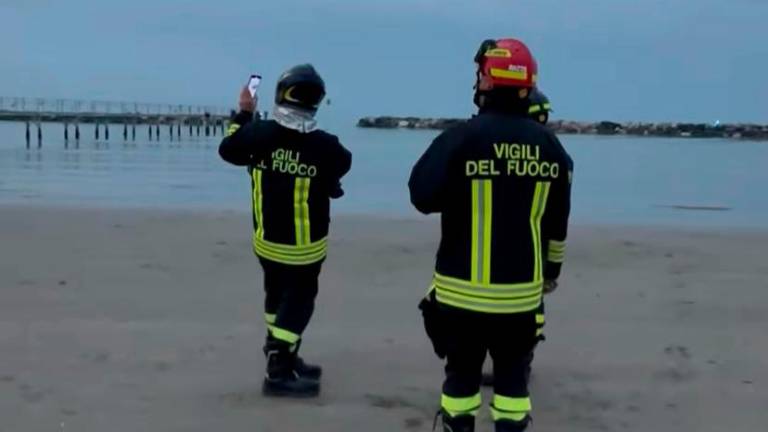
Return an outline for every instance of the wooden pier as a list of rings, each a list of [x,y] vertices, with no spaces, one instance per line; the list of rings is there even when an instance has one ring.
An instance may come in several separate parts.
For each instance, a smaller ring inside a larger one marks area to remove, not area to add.
[[[72,140],[78,141],[82,138],[81,125],[88,124],[93,125],[93,139],[98,140],[110,140],[110,126],[119,131],[117,135],[125,140],[136,141],[137,127],[146,127],[148,140],[161,140],[161,125],[170,139],[182,139],[185,131],[187,136],[216,136],[225,134],[226,124],[234,112],[229,108],[198,105],[179,105],[110,101],[92,101],[68,99],[53,99],[0,96],[0,121],[26,123],[25,136],[27,148],[35,138],[39,147],[43,146],[43,124],[54,123],[63,125],[63,135],[65,142]]]

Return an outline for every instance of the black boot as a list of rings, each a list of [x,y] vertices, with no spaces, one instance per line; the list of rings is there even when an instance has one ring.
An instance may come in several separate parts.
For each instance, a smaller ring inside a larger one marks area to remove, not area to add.
[[[322,370],[321,366],[305,362],[298,354],[300,348],[301,342],[300,340],[294,350],[296,354],[294,369],[299,375],[300,377],[313,380],[320,380],[322,374]]]
[[[446,412],[441,410],[437,415],[442,417],[443,427],[443,432],[474,432],[475,426],[475,417],[470,415],[464,415],[452,417]]]
[[[284,397],[307,398],[318,396],[320,391],[320,385],[318,381],[305,378],[299,375],[295,369],[296,359],[296,353],[292,352],[289,344],[277,341],[270,341],[264,349],[267,359],[267,374],[263,383],[262,392],[265,396]]]
[[[527,428],[530,421],[530,417],[525,417],[527,418],[521,421],[505,420],[500,420],[495,422],[495,432],[524,432]]]
[[[321,379],[322,374],[322,370],[321,366],[313,364],[307,363],[300,357],[297,356],[295,362],[295,371],[298,373],[300,377],[308,379],[317,381]]]

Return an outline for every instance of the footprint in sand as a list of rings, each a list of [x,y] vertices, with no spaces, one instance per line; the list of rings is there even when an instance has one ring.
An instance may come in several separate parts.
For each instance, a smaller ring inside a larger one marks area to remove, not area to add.
[[[404,425],[406,429],[420,429],[424,423],[424,420],[420,418],[414,417],[409,417],[404,420]]]
[[[108,352],[98,352],[94,353],[85,353],[81,354],[80,359],[91,362],[95,364],[104,364],[109,362],[111,358],[111,354]]]
[[[664,354],[670,365],[664,369],[658,371],[654,374],[657,379],[665,383],[678,384],[690,381],[695,378],[696,373],[691,363],[693,356],[688,347],[680,345],[669,345],[664,350]]]
[[[139,266],[142,270],[155,270],[160,272],[167,273],[170,271],[170,267],[169,267],[165,265],[154,263],[144,263]]]
[[[34,388],[27,384],[20,384],[17,388],[19,392],[19,396],[28,404],[34,404],[42,401],[46,396],[45,392]]]

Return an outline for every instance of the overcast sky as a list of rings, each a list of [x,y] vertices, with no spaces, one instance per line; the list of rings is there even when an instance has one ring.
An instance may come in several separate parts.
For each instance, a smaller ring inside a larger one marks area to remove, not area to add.
[[[472,110],[473,54],[484,38],[511,36],[526,40],[540,62],[542,88],[554,101],[557,117],[573,119],[745,121],[768,122],[768,1],[758,0],[529,0],[399,0],[377,1],[345,0],[232,0],[224,2],[186,0],[0,0],[0,95],[13,95],[229,105],[251,71],[265,75],[264,108],[268,106],[276,76],[286,67],[301,62],[313,62],[326,79],[333,104],[327,115],[350,119],[369,114],[401,114],[441,116],[468,115]]]

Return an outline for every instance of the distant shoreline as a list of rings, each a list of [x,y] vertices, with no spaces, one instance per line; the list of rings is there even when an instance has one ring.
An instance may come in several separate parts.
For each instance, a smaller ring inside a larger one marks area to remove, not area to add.
[[[680,138],[713,138],[763,140],[768,141],[768,125],[746,124],[723,124],[715,125],[699,123],[655,123],[633,122],[620,123],[608,121],[594,122],[586,122],[559,120],[550,121],[548,126],[559,134],[584,135],[615,135]],[[365,117],[359,120],[357,126],[361,128],[393,129],[443,130],[467,121],[466,119],[448,118],[428,118],[381,116],[379,117]]]

